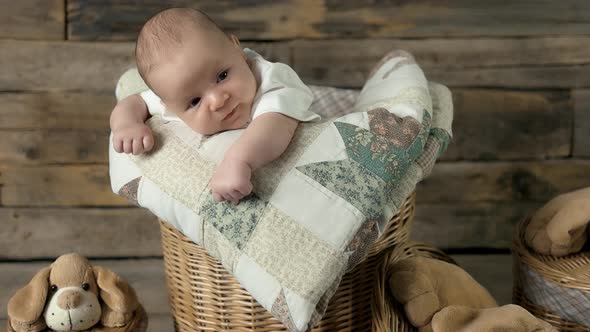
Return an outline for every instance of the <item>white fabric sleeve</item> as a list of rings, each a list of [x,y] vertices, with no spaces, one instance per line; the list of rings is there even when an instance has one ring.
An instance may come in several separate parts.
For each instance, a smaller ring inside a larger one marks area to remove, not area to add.
[[[140,93],[141,98],[143,99],[147,106],[148,112],[152,115],[163,115],[165,111],[165,106],[161,103],[161,99],[150,89],[151,90],[146,90]]]
[[[149,114],[153,116],[154,115],[161,115],[164,120],[171,121],[181,121],[176,115],[171,112],[167,112],[165,107],[158,96],[151,90],[147,90],[140,93],[141,98],[143,99],[147,106]]]
[[[275,112],[283,114],[302,122],[319,120],[321,116],[309,110],[313,100],[313,95],[310,89],[305,85],[294,71],[287,65],[280,63],[272,63],[272,66],[263,74],[264,78],[259,89],[262,94],[253,106],[254,110],[253,119],[263,114],[270,112]]]

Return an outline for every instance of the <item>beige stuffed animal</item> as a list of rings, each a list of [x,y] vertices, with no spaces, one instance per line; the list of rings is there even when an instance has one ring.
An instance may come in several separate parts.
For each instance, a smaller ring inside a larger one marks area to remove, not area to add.
[[[412,257],[397,262],[392,266],[389,281],[389,285],[393,295],[399,303],[403,305],[406,316],[412,325],[418,328],[419,332],[495,332],[499,331],[524,332],[557,332],[549,323],[538,319],[521,307],[514,305],[508,305],[499,307],[493,297],[465,271],[455,265],[432,258],[418,257]]]
[[[67,254],[59,257],[54,263],[38,272],[26,286],[17,291],[8,304],[8,315],[10,328],[16,332],[32,332],[43,331],[47,328],[56,331],[83,331],[101,325],[105,327],[99,331],[110,331],[127,324],[133,319],[140,306],[135,293],[128,283],[109,270],[99,266],[91,266],[86,258],[78,254]]]
[[[588,237],[590,218],[590,187],[562,194],[554,198],[536,212],[527,226],[525,234],[526,243],[537,252],[545,255],[562,256],[578,252],[582,249]]]

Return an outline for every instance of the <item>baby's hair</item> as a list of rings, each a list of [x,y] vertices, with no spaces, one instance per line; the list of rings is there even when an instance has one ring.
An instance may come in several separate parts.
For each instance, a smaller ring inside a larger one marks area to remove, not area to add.
[[[183,32],[187,27],[207,30],[220,33],[225,34],[219,26],[207,15],[203,12],[199,10],[191,8],[171,8],[160,12],[151,17],[143,26],[140,31],[137,40],[135,50],[135,58],[139,73],[145,82],[147,75],[161,56],[166,56],[165,51],[182,46],[184,36]]]

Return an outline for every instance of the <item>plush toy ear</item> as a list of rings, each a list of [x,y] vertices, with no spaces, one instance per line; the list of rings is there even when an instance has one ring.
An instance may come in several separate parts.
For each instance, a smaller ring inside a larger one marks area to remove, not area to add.
[[[115,312],[124,313],[129,313],[135,311],[138,306],[138,302],[137,297],[133,289],[127,282],[108,269],[100,266],[94,266],[93,269],[99,289],[99,295],[105,305]]]
[[[49,275],[52,267],[46,267],[38,272],[26,286],[18,290],[9,300],[7,308],[9,318],[13,321],[27,324],[31,324],[40,318],[43,312],[49,289]]]

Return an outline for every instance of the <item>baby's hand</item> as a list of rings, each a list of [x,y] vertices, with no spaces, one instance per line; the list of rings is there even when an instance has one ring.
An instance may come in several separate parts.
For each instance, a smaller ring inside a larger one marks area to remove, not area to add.
[[[229,159],[225,158],[218,166],[211,180],[210,185],[214,199],[219,202],[226,200],[231,202],[235,205],[239,204],[239,200],[251,193],[253,186],[250,180],[251,178],[251,167],[245,162],[233,159]]]
[[[151,150],[154,144],[153,136],[150,128],[144,123],[131,123],[133,124],[120,126],[113,130],[113,146],[115,151],[119,153],[133,153],[135,156]]]

